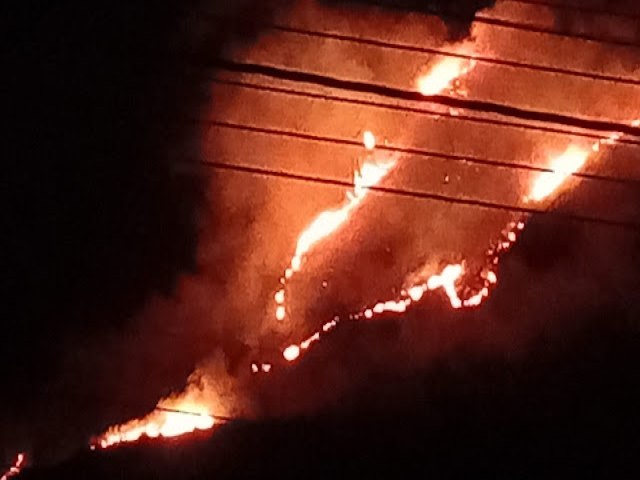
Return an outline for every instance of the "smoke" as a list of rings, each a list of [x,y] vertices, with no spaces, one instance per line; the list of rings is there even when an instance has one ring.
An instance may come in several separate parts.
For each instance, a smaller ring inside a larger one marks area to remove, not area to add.
[[[572,8],[554,8],[555,22],[555,27],[559,32],[579,34],[587,34],[607,41],[635,43],[640,46],[640,27],[637,21],[640,15],[640,10],[636,2],[629,0],[591,0]]]
[[[448,34],[448,40],[453,41],[461,40],[469,36],[471,24],[477,12],[485,8],[489,8],[495,4],[495,0],[379,0],[322,0],[330,5],[361,4],[387,9],[391,9],[408,12],[419,12],[431,15],[437,15],[446,23]]]
[[[481,264],[485,248],[512,218],[509,214],[489,215],[468,207],[445,208],[435,203],[373,195],[347,228],[307,259],[307,273],[292,285],[292,320],[283,326],[273,323],[273,292],[298,235],[317,212],[341,202],[344,190],[205,171],[192,164],[186,173],[175,166],[187,160],[242,160],[249,158],[316,173],[348,178],[353,161],[342,150],[272,142],[257,137],[251,142],[220,128],[148,128],[148,115],[159,109],[164,118],[206,116],[241,122],[253,118],[285,119],[310,132],[325,131],[328,124],[357,139],[364,128],[387,132],[392,142],[428,146],[436,140],[445,152],[472,152],[474,142],[485,142],[488,158],[530,158],[540,140],[555,148],[563,143],[556,137],[512,132],[497,142],[486,142],[496,131],[484,131],[477,136],[433,122],[409,122],[398,113],[363,118],[337,105],[329,122],[310,105],[280,105],[272,99],[225,94],[206,82],[210,74],[196,69],[180,81],[156,86],[147,97],[144,92],[159,76],[150,74],[138,88],[102,123],[75,121],[64,133],[82,146],[75,146],[73,164],[42,195],[48,199],[80,184],[82,191],[51,207],[44,216],[57,226],[51,231],[35,230],[45,238],[83,238],[49,252],[39,242],[29,254],[28,272],[39,280],[16,289],[40,300],[21,303],[19,322],[31,316],[20,343],[21,357],[45,344],[53,353],[36,355],[36,364],[8,375],[4,384],[15,384],[15,401],[5,408],[2,417],[20,419],[2,426],[0,442],[10,457],[18,447],[37,451],[41,459],[52,458],[114,423],[146,414],[160,398],[197,384],[219,414],[247,416],[291,415],[347,402],[358,389],[385,390],[381,401],[392,401],[393,393],[383,387],[385,381],[457,355],[527,355],[543,335],[570,335],[589,311],[613,309],[619,320],[637,318],[637,307],[628,301],[630,291],[637,291],[639,238],[633,235],[534,217],[517,246],[503,261],[498,289],[482,308],[473,312],[452,312],[443,298],[435,296],[402,318],[392,317],[368,324],[345,324],[320,343],[300,363],[285,368],[279,348],[304,337],[324,321],[389,295],[409,272],[426,262],[435,265],[468,259],[471,267]],[[177,61],[187,49],[199,62],[229,52],[242,57],[280,40],[258,27],[268,18],[287,14],[290,2],[208,2],[184,8],[183,14],[166,16],[148,42],[164,40],[181,54],[158,59],[159,70],[180,77],[185,66]],[[448,164],[432,159],[426,175],[422,159],[404,158],[402,167],[388,182],[401,186],[432,181],[451,194],[456,182],[472,181],[477,194],[503,201],[530,178],[484,168],[461,180]],[[433,34],[441,43],[467,35],[474,12],[494,2],[430,2],[427,10],[415,2],[362,2],[396,9],[387,27],[410,17],[412,11],[441,12],[450,30]],[[403,66],[386,64],[379,58],[359,58],[356,49],[332,46],[324,61],[368,78],[383,78],[391,70],[404,73]],[[628,192],[618,198],[608,195],[603,209],[601,192],[590,192],[586,181],[562,207],[607,210],[628,209],[626,218],[638,218],[638,199]],[[146,114],[123,128],[130,143],[100,135],[88,143],[83,137],[94,128],[111,129],[131,102]],[[56,223],[61,208],[78,204],[68,218],[95,227],[89,233]],[[260,360],[273,361],[276,367],[270,375],[252,376],[248,364]],[[117,61],[100,59],[96,76],[124,69]],[[105,105],[129,88],[130,82],[115,83]],[[61,294],[55,283],[72,280],[62,306],[54,304]],[[137,51],[126,66],[141,75],[136,65],[148,50]],[[146,9],[140,9],[130,29],[149,21]],[[94,198],[95,179],[109,177]],[[218,15],[234,17],[222,25],[211,20]],[[484,84],[499,85],[499,71]],[[300,61],[321,55],[311,50]],[[13,361],[13,352],[3,359],[6,365]],[[116,56],[129,49],[126,41]],[[637,161],[628,151],[620,156]],[[116,198],[119,208],[107,209]],[[102,150],[103,142],[117,149]],[[453,185],[442,186],[451,176]]]
[[[346,400],[353,391],[394,375],[404,375],[440,359],[459,354],[527,356],[544,336],[572,336],[592,310],[605,310],[622,301],[621,293],[636,280],[635,269],[624,260],[638,248],[627,231],[607,237],[608,230],[535,217],[515,250],[506,257],[495,296],[476,312],[451,312],[443,298],[430,299],[401,319],[391,317],[371,324],[346,324],[317,345],[299,364],[285,367],[277,356],[280,347],[308,336],[323,322],[388,296],[401,283],[406,273],[427,262],[437,270],[438,264],[467,259],[471,270],[481,264],[485,249],[512,217],[459,207],[447,208],[427,202],[372,196],[334,241],[326,242],[307,258],[303,273],[291,285],[291,317],[284,325],[276,324],[271,313],[273,292],[297,236],[319,210],[339,204],[344,193],[314,186],[254,179],[250,188],[240,176],[229,179],[224,192],[226,208],[251,211],[252,222],[245,225],[239,268],[229,280],[229,302],[235,313],[233,323],[244,345],[245,369],[251,360],[273,360],[277,367],[272,373],[258,377],[238,373],[237,381],[253,394],[250,415],[284,415],[314,411]],[[249,147],[240,146],[242,136],[214,128],[207,146],[212,156],[247,159],[256,154],[260,163],[313,172],[322,164],[322,174],[348,175],[349,159],[340,163],[345,150],[313,149],[298,143],[287,149],[259,137]],[[351,112],[335,107],[334,128],[357,139],[360,128],[396,133],[388,137],[395,143],[450,145],[453,154],[466,149],[460,131],[437,126],[412,125],[391,113],[382,118],[371,117],[356,123]],[[239,92],[216,105],[214,117],[240,122],[252,122],[256,114],[276,122],[293,120],[302,131],[327,131],[326,120],[293,103],[283,110],[273,105],[277,100]],[[549,152],[566,149],[567,138],[520,131],[505,135],[494,145],[486,145],[488,158],[531,158],[542,164]],[[513,185],[528,186],[533,176],[478,168],[473,180],[479,196],[506,203],[513,193]],[[351,47],[335,47],[322,53],[325,62],[366,78],[381,78],[386,66],[366,59],[356,63],[357,52]],[[568,196],[572,202],[560,207],[607,216],[613,205],[634,205],[634,199],[627,190],[615,190],[622,199],[601,191],[589,198]],[[403,167],[389,178],[390,184],[406,186],[411,180],[424,187],[422,159],[402,158]],[[250,58],[264,51],[277,51],[278,37],[270,36],[235,53]],[[600,160],[603,174],[615,175],[614,161],[634,154],[622,146]],[[603,292],[601,271],[588,268],[585,258],[616,273]],[[445,179],[452,169],[431,159],[430,178]],[[319,56],[318,51],[295,52],[298,64]],[[587,88],[579,108],[587,110],[593,98]],[[619,211],[619,218],[636,218],[638,213]],[[573,193],[594,185],[586,182],[571,189]],[[623,311],[620,318],[631,318],[632,312]],[[598,195],[613,199],[603,205]],[[325,158],[338,158],[338,162],[326,164]],[[500,86],[498,73],[492,81]]]

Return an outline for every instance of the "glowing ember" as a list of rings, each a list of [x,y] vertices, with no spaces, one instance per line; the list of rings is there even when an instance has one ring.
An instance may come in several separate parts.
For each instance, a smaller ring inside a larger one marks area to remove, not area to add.
[[[456,265],[447,265],[440,275],[434,275],[429,278],[427,283],[427,287],[430,291],[441,287],[445,291],[453,308],[460,308],[462,304],[455,287],[455,283],[462,274],[463,272],[463,266],[458,264]]]
[[[289,345],[283,352],[283,357],[288,361],[292,361],[298,358],[300,354],[300,347],[296,345]]]
[[[374,135],[371,131],[365,131],[363,134],[363,143],[366,149],[371,151],[375,148],[376,144],[376,139]]]
[[[21,471],[24,466],[26,459],[25,453],[19,453],[16,458],[14,463],[0,478],[0,480],[7,480],[20,474]]]

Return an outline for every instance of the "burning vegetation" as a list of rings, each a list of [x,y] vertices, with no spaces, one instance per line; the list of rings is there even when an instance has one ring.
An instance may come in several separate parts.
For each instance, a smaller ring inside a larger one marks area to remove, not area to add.
[[[344,321],[370,321],[383,314],[395,313],[402,314],[430,293],[442,292],[453,309],[478,308],[497,284],[499,256],[511,247],[525,227],[526,215],[518,221],[511,222],[502,233],[502,238],[487,251],[485,266],[478,272],[468,272],[464,262],[447,264],[434,273],[432,265],[425,265],[407,275],[399,297],[380,301],[342,318],[335,316],[302,341],[285,346],[281,352],[282,358],[288,363],[298,361],[304,352]],[[286,322],[288,315],[289,283],[294,276],[303,273],[306,257],[327,238],[340,235],[366,199],[371,188],[380,184],[400,163],[394,156],[376,149],[379,142],[373,131],[364,130],[362,137],[363,153],[353,173],[353,187],[347,193],[341,207],[320,212],[298,236],[295,251],[279,281],[280,285],[273,295],[275,303],[274,316],[277,323]],[[151,438],[180,436],[199,430],[210,430],[218,424],[215,411],[210,401],[202,398],[202,392],[190,384],[184,393],[159,401],[156,410],[145,417],[112,427],[92,441],[91,448],[108,448],[124,442],[134,442],[145,436]],[[550,156],[546,171],[536,177],[522,201],[543,205],[563,188],[567,179],[577,172],[600,151],[602,146],[614,144],[622,136],[618,132],[589,145],[570,144],[562,154]],[[467,89],[463,83],[477,63],[468,57],[473,55],[472,42],[463,42],[456,51],[464,53],[464,57],[448,57],[425,68],[425,73],[416,78],[415,87],[423,96],[441,95],[465,96]],[[253,374],[270,374],[274,365],[270,362],[254,362],[247,366]]]

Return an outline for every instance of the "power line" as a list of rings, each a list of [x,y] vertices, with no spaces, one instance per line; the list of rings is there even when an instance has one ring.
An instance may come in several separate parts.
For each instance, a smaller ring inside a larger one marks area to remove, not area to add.
[[[492,125],[566,135],[594,140],[605,140],[608,135],[600,135],[533,124],[508,121],[489,118],[477,117],[461,114],[453,114],[447,111],[430,110],[425,108],[419,108],[360,99],[350,98],[273,86],[263,85],[241,81],[213,78],[210,82],[225,85],[231,85],[254,90],[285,94],[288,95],[356,105],[361,106],[366,106],[394,111],[399,111],[438,118],[443,117],[466,122]],[[640,146],[640,140],[624,138],[617,139],[617,143]]]
[[[572,69],[534,64],[479,55],[474,55],[452,52],[438,48],[417,46],[404,43],[393,42],[361,37],[342,33],[335,33],[313,30],[275,23],[266,22],[258,24],[263,28],[287,33],[333,39],[385,48],[433,54],[444,56],[475,60],[482,63],[494,64],[518,68],[577,77],[609,82],[633,85],[640,85],[640,80],[618,76],[601,74]],[[233,17],[211,15],[209,16],[219,22],[229,22]]]
[[[378,145],[378,150],[408,154],[418,156],[436,158],[463,163],[485,165],[495,167],[543,173],[553,173],[553,169],[549,168],[490,159],[431,151],[417,148],[396,146]],[[302,133],[288,130],[252,126],[223,121],[207,120],[203,123],[217,127],[262,134],[300,139],[305,141],[320,142],[362,148],[361,141]],[[593,174],[574,172],[571,176],[592,181],[598,181],[635,186],[640,185],[640,179],[633,179],[619,178]]]
[[[609,38],[602,38],[594,35],[570,32],[562,32],[544,27],[537,27],[530,25],[490,17],[476,14],[473,23],[479,23],[511,29],[556,36],[567,38],[573,38],[591,42],[631,48],[640,49],[640,45],[636,42]],[[458,16],[446,15],[463,20],[465,18]]]
[[[635,19],[640,19],[640,13],[630,12],[624,12],[620,10],[612,11],[605,8],[600,8],[596,6],[589,6],[573,4],[559,3],[547,0],[506,0],[510,3],[515,3],[532,5],[543,6],[557,10],[567,10],[571,12],[585,13],[595,15],[617,16],[619,17]]]
[[[473,18],[454,12],[432,8],[426,8],[424,11],[429,14],[466,23],[477,23],[500,27],[515,30],[574,39],[607,45],[627,47],[628,48],[640,49],[640,44],[636,42],[609,38],[602,38],[595,35],[571,32],[562,32],[551,28],[541,27],[537,27],[529,24],[494,18],[477,13]],[[212,13],[208,13],[206,17],[225,24],[237,21],[237,17]],[[258,22],[253,25],[264,28],[273,28],[275,25],[264,22]]]
[[[440,55],[447,57],[460,58],[485,63],[544,72],[584,78],[615,83],[633,85],[640,85],[640,80],[603,74],[592,73],[576,70],[527,63],[490,57],[452,52],[436,48],[421,47],[404,43],[392,42],[343,34],[323,32],[274,24],[270,26],[273,30],[302,35],[339,40],[391,49]]]
[[[232,417],[213,414],[205,413],[201,413],[179,409],[157,406],[156,405],[155,410],[164,412],[184,414],[185,415],[203,417],[211,417],[217,420],[228,422],[237,419]]]
[[[525,207],[515,206],[475,199],[459,198],[433,193],[380,186],[376,185],[364,187],[372,191],[399,196],[437,201],[445,203],[473,206],[493,210],[507,211],[531,215],[536,214],[545,214],[582,222],[626,229],[640,231],[640,224],[632,222],[622,221],[558,211],[543,210]],[[354,182],[348,181],[300,174],[251,166],[220,162],[201,160],[198,164],[219,170],[236,172],[272,178],[281,178],[311,183],[349,188],[354,188]]]
[[[563,32],[550,28],[533,26],[533,25],[495,18],[478,13],[472,18],[453,11],[448,10],[446,7],[442,9],[430,7],[427,6],[426,11],[432,14],[459,21],[466,23],[477,23],[523,31],[563,37],[604,44],[634,48],[640,48],[640,44],[635,42],[610,38],[604,38],[589,34],[570,32]]]
[[[453,108],[469,110],[482,113],[491,113],[524,120],[558,124],[592,130],[597,130],[605,132],[615,132],[640,137],[640,128],[620,123],[598,120],[585,119],[561,114],[524,109],[486,101],[458,98],[442,95],[425,96],[416,91],[410,91],[388,86],[352,80],[346,80],[319,74],[287,69],[260,64],[244,62],[239,62],[223,59],[213,59],[211,65],[217,68],[234,72],[261,75],[296,82],[309,83],[340,90],[363,93],[367,93],[399,100],[434,103]]]

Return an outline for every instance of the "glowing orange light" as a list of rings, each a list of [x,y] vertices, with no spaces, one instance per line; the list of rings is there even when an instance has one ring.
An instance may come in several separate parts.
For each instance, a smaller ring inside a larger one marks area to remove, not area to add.
[[[422,285],[417,285],[419,286],[415,286],[408,289],[408,294],[411,299],[411,300],[415,302],[420,300],[424,294],[425,290]]]
[[[575,145],[571,145],[563,154],[553,160],[550,168],[554,171],[541,173],[533,185],[529,198],[535,201],[540,201],[546,198],[552,193],[564,182],[566,178],[574,173],[584,165],[589,155],[589,150],[579,147]]]
[[[281,280],[282,285],[301,269],[304,256],[318,243],[332,234],[349,219],[352,212],[358,207],[368,194],[369,188],[377,184],[392,170],[396,163],[394,160],[386,160],[382,162],[366,162],[359,170],[354,172],[354,187],[352,191],[347,192],[345,201],[340,208],[321,212],[303,231],[298,238],[295,253]],[[276,310],[276,320],[283,320],[286,315],[284,304],[285,300],[284,286],[276,294],[275,299],[278,306]],[[375,148],[375,137],[371,131],[365,131],[363,137],[365,147],[369,150]]]
[[[163,437],[167,438],[179,436],[199,430],[209,430],[216,424],[214,417],[209,414],[206,405],[208,404],[202,396],[202,390],[192,387],[176,397],[170,397],[160,401],[157,409],[141,419],[135,419],[120,425],[113,426],[102,435],[93,441],[93,444],[103,448],[107,448],[121,443],[134,442],[145,436],[151,438]]]
[[[460,77],[469,73],[475,66],[475,61],[467,58],[453,57],[445,57],[434,65],[424,74],[419,76],[416,82],[416,88],[424,96],[436,95],[446,90],[450,90],[459,95],[465,95],[464,90],[459,88],[458,84]],[[461,52],[469,49],[463,44],[458,50]]]
[[[376,143],[376,139],[374,135],[371,131],[365,131],[363,134],[363,143],[364,145],[367,150],[371,150],[375,149]]]
[[[463,272],[463,267],[459,264],[447,265],[440,275],[434,275],[429,278],[427,284],[428,290],[434,290],[441,287],[447,295],[453,308],[459,308],[462,306],[462,302],[458,296],[455,286],[455,283],[462,274]]]
[[[26,457],[24,453],[19,453],[16,458],[13,465],[0,477],[0,480],[7,480],[20,474],[25,463]]]
[[[296,345],[290,345],[290,346],[286,348],[283,352],[283,356],[286,360],[290,362],[293,361],[299,357],[300,353],[300,347]]]

